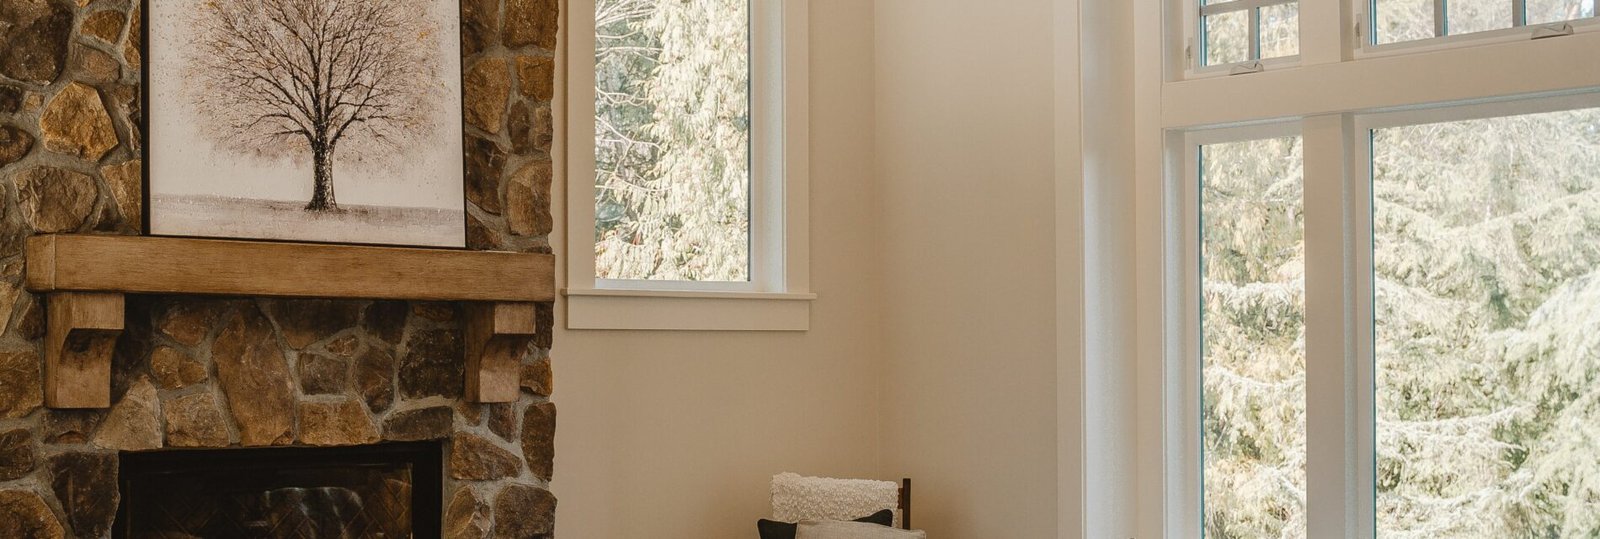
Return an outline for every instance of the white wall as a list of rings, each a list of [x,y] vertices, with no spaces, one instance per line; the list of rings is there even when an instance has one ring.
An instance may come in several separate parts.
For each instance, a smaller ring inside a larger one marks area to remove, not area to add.
[[[557,330],[553,351],[558,419],[554,490],[558,497],[557,532],[564,539],[747,539],[755,536],[755,519],[769,515],[769,476],[782,471],[848,477],[875,477],[879,456],[882,362],[879,348],[878,291],[873,177],[872,3],[859,0],[813,0],[811,12],[811,131],[812,283],[818,295],[809,333],[630,332]]]
[[[877,216],[881,269],[885,375],[883,477],[911,476],[915,482],[914,524],[938,538],[1044,538],[1056,536],[1056,407],[1053,59],[1055,51],[1052,1],[880,0],[876,1],[876,171],[881,212]]]
[[[1082,537],[1078,514],[1058,516],[1058,488],[1071,491],[1059,500],[1077,505],[1080,466],[1058,467],[1058,458],[1079,462],[1084,378],[1076,370],[1082,349],[1082,205],[1076,53],[1077,0],[1014,0],[991,3],[966,0],[811,0],[812,278],[817,299],[807,333],[557,332],[556,351],[558,534],[564,538],[753,538],[753,520],[768,513],[768,477],[777,472],[915,480],[914,524],[941,539]],[[1058,357],[1070,359],[1059,379],[1072,393],[1058,394]],[[1058,350],[1058,319],[1071,331]],[[1058,204],[1069,216],[1057,223]],[[1058,283],[1076,288],[1058,295]],[[1057,112],[1057,99],[1072,108]]]

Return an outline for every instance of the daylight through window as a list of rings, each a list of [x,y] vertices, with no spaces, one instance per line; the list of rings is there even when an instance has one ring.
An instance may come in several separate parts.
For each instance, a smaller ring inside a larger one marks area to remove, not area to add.
[[[1200,10],[1200,37],[1199,42],[1201,66],[1211,66],[1244,63],[1259,60],[1299,55],[1299,4],[1293,0],[1234,0],[1223,2],[1212,0],[1202,0]]]
[[[1474,33],[1532,25],[1542,25],[1595,17],[1595,0],[1372,0],[1372,41],[1378,45]]]
[[[1372,132],[1374,308],[1377,524],[1379,537],[1600,537],[1600,361],[1600,195],[1600,109],[1581,110],[1377,129]]]
[[[750,279],[750,21],[748,0],[596,0],[595,276],[600,279],[687,281],[746,281]]]
[[[1208,537],[1273,538],[1302,535],[1305,525],[1306,412],[1304,326],[1305,303],[1302,144],[1299,136],[1207,145],[1200,148],[1202,388],[1204,524]]]

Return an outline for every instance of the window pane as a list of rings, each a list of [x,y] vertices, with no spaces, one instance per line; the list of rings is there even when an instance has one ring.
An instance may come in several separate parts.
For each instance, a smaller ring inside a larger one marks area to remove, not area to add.
[[[1446,5],[1447,19],[1447,35],[1455,35],[1513,27],[1513,10],[1509,0],[1449,0]]]
[[[596,276],[600,278],[706,281],[744,281],[749,279],[749,79],[748,0],[596,0]]]
[[[1435,37],[1434,8],[1433,0],[1374,0],[1374,33],[1375,43],[1383,44],[1424,39]]]
[[[1261,31],[1260,36],[1260,50],[1262,58],[1272,58],[1299,55],[1299,35],[1298,2],[1268,6],[1260,8]]]
[[[1262,538],[1305,537],[1305,435],[1304,282],[1301,140],[1297,137],[1208,145],[1201,149],[1202,403],[1204,522],[1207,538]]]
[[[1380,129],[1373,132],[1373,193],[1377,521],[1380,537],[1600,537],[1600,372],[1600,174],[1600,109]]]
[[[1594,0],[1527,0],[1527,20],[1529,24],[1545,24],[1595,16]]]
[[[1249,61],[1249,19],[1248,10],[1240,10],[1204,17],[1203,26],[1205,53],[1203,57],[1206,65],[1215,65]]]

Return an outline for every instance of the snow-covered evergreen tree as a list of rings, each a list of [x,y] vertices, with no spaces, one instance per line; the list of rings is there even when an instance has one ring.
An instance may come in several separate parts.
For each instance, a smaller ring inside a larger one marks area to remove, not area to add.
[[[1377,511],[1380,536],[1417,538],[1600,537],[1600,108],[1379,129],[1373,133]],[[1272,538],[1304,537],[1305,447],[1303,241],[1299,140],[1284,138],[1205,146],[1202,153],[1203,419],[1206,534],[1210,537]]]
[[[596,271],[601,278],[736,281],[748,279],[749,189],[749,76],[748,0],[596,0],[596,100]]]
[[[1301,140],[1297,137],[1208,145],[1202,149],[1201,194],[1202,228],[1202,421],[1204,454],[1205,526],[1208,537],[1304,537],[1305,522],[1304,226]]]
[[[1600,189],[1600,110],[1582,110],[1381,129],[1374,133],[1374,256],[1377,290],[1375,307],[1379,530],[1393,537],[1592,537],[1600,534],[1600,379],[1600,272]]]

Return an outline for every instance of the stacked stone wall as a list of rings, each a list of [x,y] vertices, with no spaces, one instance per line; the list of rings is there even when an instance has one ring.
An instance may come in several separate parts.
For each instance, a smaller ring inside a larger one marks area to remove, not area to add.
[[[53,410],[42,407],[42,345],[45,299],[22,288],[25,237],[47,233],[140,234],[143,219],[142,6],[137,0],[5,0],[0,3],[0,537],[109,537],[117,505],[117,452],[201,447],[340,446],[435,439],[446,445],[445,537],[547,537],[553,533],[555,498],[550,492],[555,422],[550,358],[552,305],[539,305],[540,332],[522,360],[520,400],[516,403],[479,405],[464,402],[461,306],[452,303],[130,296],[126,329],[113,358],[113,406],[107,410]],[[553,80],[558,16],[556,0],[461,0],[468,248],[549,253]]]

